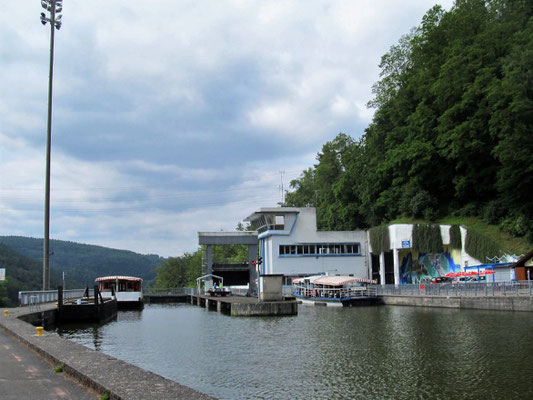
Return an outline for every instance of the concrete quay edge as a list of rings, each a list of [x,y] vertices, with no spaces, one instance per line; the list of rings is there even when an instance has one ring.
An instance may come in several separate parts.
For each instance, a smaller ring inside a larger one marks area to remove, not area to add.
[[[83,385],[101,394],[109,392],[109,398],[118,400],[171,399],[211,400],[215,398],[136,366],[60,337],[54,333],[44,331],[42,336],[37,336],[35,327],[19,318],[30,313],[28,309],[20,308],[7,308],[9,313],[7,317],[3,313],[0,317],[0,328],[17,340],[33,350],[52,365],[63,365],[63,372],[78,381]],[[42,312],[51,312],[56,307],[48,306],[41,306]]]
[[[418,306],[425,307],[433,307],[483,310],[504,311],[533,312],[533,297],[527,296],[481,296],[477,297],[459,296],[435,296],[413,295],[379,295],[380,304],[391,305]]]

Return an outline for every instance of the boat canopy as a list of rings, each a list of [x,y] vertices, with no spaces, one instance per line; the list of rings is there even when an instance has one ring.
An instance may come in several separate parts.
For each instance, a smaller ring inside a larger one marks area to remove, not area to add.
[[[114,281],[119,280],[134,281],[138,281],[142,282],[143,281],[142,278],[127,276],[108,276],[104,277],[100,277],[95,279],[95,282]]]
[[[338,286],[342,286],[348,283],[356,282],[358,283],[377,284],[378,281],[364,278],[360,278],[349,276],[325,275],[318,275],[304,278],[300,278],[293,280],[293,283],[302,283],[306,280],[309,280],[310,283],[317,285]]]
[[[325,275],[313,275],[315,276],[310,276],[298,278],[294,279],[292,282],[296,284],[303,283],[304,283],[305,280],[307,280],[311,283],[314,283],[315,280],[320,278],[324,276]]]

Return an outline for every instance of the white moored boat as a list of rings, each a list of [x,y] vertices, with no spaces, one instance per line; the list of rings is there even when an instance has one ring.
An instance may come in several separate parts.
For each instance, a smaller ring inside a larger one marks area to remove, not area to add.
[[[99,287],[99,290],[103,297],[116,297],[118,308],[143,308],[143,297],[142,286],[143,280],[137,277],[123,276],[107,276],[105,277],[100,277],[95,280]]]
[[[314,275],[293,280],[293,295],[304,304],[334,306],[349,306],[369,304],[373,304],[377,300],[376,289],[373,285],[378,283],[374,280],[350,276],[328,275]]]

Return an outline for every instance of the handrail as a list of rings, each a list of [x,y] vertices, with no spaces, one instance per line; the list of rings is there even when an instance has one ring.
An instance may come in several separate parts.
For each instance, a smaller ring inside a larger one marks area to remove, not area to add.
[[[504,296],[524,296],[533,297],[533,286],[531,281],[506,281],[504,282],[486,282],[446,283],[432,284],[428,283],[420,284],[406,284],[396,285],[392,284],[382,285],[376,285],[378,296],[388,295],[407,296],[438,296],[471,297]]]
[[[343,288],[327,288],[319,287],[313,288],[303,285],[293,285],[293,294],[305,297],[324,298],[334,298],[339,299],[343,298],[364,297],[376,297],[377,294],[374,286],[355,286]]]
[[[32,306],[32,308],[37,304],[58,301],[58,290],[48,290],[46,291],[20,291],[18,296],[19,300],[19,306]],[[79,298],[84,296],[85,289],[71,289],[69,290],[63,290],[63,298],[66,299]],[[92,297],[93,289],[90,288],[89,292]]]
[[[174,288],[147,288],[145,287],[143,291],[143,295],[194,295],[196,290],[195,288],[182,287]]]

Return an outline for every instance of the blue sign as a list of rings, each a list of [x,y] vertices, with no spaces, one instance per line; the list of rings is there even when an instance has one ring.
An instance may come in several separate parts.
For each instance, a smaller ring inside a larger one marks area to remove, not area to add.
[[[411,246],[410,240],[402,240],[402,248],[410,248]]]

